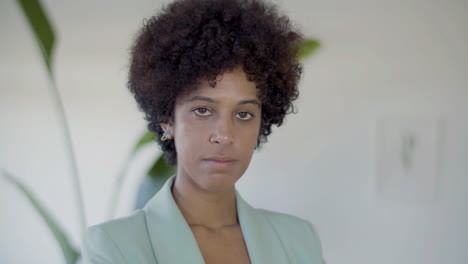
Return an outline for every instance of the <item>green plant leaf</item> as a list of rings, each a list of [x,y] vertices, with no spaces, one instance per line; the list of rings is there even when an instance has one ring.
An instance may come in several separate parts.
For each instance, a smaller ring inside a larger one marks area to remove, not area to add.
[[[38,200],[28,188],[21,182],[13,176],[8,173],[2,169],[1,171],[4,178],[13,184],[26,196],[33,206],[33,207],[46,223],[49,229],[52,233],[56,240],[59,244],[61,248],[64,257],[67,263],[72,264],[76,263],[80,256],[79,251],[74,248],[70,242],[63,229],[47,210],[40,204]]]
[[[305,39],[299,46],[299,48],[297,56],[297,60],[299,61],[303,60],[311,55],[319,48],[320,44],[318,41],[313,40],[309,39]]]
[[[133,159],[138,151],[144,146],[154,141],[156,134],[150,131],[144,132],[131,151],[128,155],[119,172],[117,176],[111,196],[109,208],[108,213],[108,217],[111,218],[113,217],[117,206],[118,197],[122,187],[124,181],[127,174],[127,171]],[[159,158],[163,155],[161,154]]]
[[[150,131],[146,131],[141,137],[137,143],[134,147],[133,150],[133,154],[135,154],[140,148],[149,143],[153,142],[156,137],[156,134]]]
[[[50,76],[52,76],[52,55],[55,42],[55,36],[54,31],[41,4],[39,0],[17,0],[17,2],[20,6],[29,23],[32,30],[39,46],[41,50],[42,55]]]
[[[164,158],[165,154],[161,154],[157,160],[155,162],[151,168],[148,173],[148,176],[153,177],[157,177],[163,179],[164,181],[168,179],[168,178],[176,173],[176,171],[175,167],[168,165]]]

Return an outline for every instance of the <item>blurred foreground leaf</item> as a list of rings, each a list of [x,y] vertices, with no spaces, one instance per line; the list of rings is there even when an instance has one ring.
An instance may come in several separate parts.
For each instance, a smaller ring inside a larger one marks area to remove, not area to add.
[[[65,140],[65,144],[68,158],[70,162],[72,175],[73,185],[75,193],[75,199],[79,213],[80,226],[83,232],[86,226],[86,220],[84,206],[81,191],[80,177],[78,172],[77,165],[69,128],[59,91],[56,86],[53,74],[52,65],[52,58],[55,41],[55,34],[50,21],[45,12],[40,0],[17,0],[18,5],[21,7],[22,11],[28,22],[32,32],[42,53],[44,62],[47,68],[51,85],[52,99],[59,113],[60,125]]]
[[[2,176],[17,187],[17,189],[21,191],[31,203],[36,212],[40,215],[47,225],[49,229],[52,233],[56,240],[59,244],[61,248],[62,253],[67,263],[72,264],[76,263],[80,255],[79,251],[74,248],[70,242],[63,229],[47,210],[42,206],[38,200],[26,186],[13,176],[8,173],[2,169],[1,172]]]
[[[38,46],[40,47],[43,58],[50,76],[52,76],[52,63],[51,59],[55,42],[55,36],[54,31],[41,4],[39,0],[16,0],[22,9],[24,14],[27,19],[36,39]]]
[[[118,172],[118,174],[115,181],[113,190],[111,196],[108,212],[108,217],[110,218],[114,217],[117,206],[119,195],[121,191],[123,183],[127,174],[129,167],[133,159],[141,148],[154,141],[156,134],[150,131],[145,131],[139,139],[135,145],[132,150],[127,156]]]
[[[313,40],[309,39],[306,39],[300,44],[297,56],[297,60],[301,61],[302,60],[310,56],[311,55],[319,48],[320,44],[318,41]]]
[[[156,137],[156,134],[150,131],[146,131],[148,132],[144,133],[137,143],[134,147],[133,150],[133,154],[134,154],[142,147],[149,143],[153,142]]]
[[[162,153],[153,165],[148,173],[148,176],[155,178],[156,177],[163,179],[164,181],[166,180],[176,173],[176,168],[167,164],[164,157],[165,157],[164,153]]]

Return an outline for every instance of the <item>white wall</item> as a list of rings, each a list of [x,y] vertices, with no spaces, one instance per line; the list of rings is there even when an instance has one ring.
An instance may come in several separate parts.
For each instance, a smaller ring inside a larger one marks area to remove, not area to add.
[[[464,1],[327,1],[277,1],[308,36],[319,38],[323,45],[317,54],[305,62],[297,115],[288,117],[284,126],[275,130],[268,144],[255,155],[250,168],[237,185],[245,199],[255,206],[295,214],[313,222],[321,237],[327,263],[455,263],[460,264],[468,261],[468,207],[468,71],[468,30],[468,3]],[[107,219],[105,213],[113,180],[128,152],[145,127],[145,123],[125,85],[127,70],[128,48],[143,18],[151,15],[161,5],[159,1],[62,1],[46,0],[45,4],[59,36],[55,59],[56,78],[68,116],[82,181],[88,224],[93,224]],[[14,1],[1,1],[0,9],[0,166],[14,173],[29,186],[66,229],[76,244],[80,238],[79,224],[64,144],[43,66],[39,54],[27,25]],[[413,204],[377,199],[374,194],[376,147],[375,123],[378,118],[396,114],[402,116],[424,115],[437,117],[445,120],[441,138],[440,161],[435,200]],[[11,184],[0,179],[0,263],[62,263],[62,257],[55,242],[28,202]],[[119,216],[128,213],[132,205],[136,185],[158,150],[155,145],[144,150],[131,168],[119,208]]]

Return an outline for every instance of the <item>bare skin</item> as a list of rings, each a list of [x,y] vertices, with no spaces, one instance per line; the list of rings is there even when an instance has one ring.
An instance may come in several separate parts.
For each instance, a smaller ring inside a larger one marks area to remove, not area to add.
[[[222,227],[217,230],[213,230],[207,227],[201,226],[191,226],[192,231],[196,239],[206,263],[208,264],[215,263],[224,263],[228,264],[233,263],[250,263],[248,254],[239,224]]]
[[[173,195],[181,211],[190,227],[199,247],[206,264],[219,263],[244,263],[248,264],[250,261],[241,228],[238,222],[234,195],[223,195],[216,197],[210,197],[210,195],[202,196],[191,196],[189,191],[179,192],[176,187],[177,179],[173,189]],[[191,186],[186,186],[189,190]],[[224,206],[228,204],[232,206]]]

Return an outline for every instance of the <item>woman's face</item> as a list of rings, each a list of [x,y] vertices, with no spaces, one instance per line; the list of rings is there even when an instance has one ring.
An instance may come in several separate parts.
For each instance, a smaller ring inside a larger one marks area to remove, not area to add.
[[[177,154],[178,177],[182,177],[203,190],[211,192],[217,192],[232,189],[236,181],[243,175],[249,164],[256,145],[260,127],[261,115],[261,104],[257,96],[257,91],[255,83],[248,80],[244,72],[240,67],[230,72],[226,72],[218,77],[215,88],[209,86],[208,82],[202,82],[196,91],[177,100],[175,108],[175,118],[173,123],[161,124],[164,130],[171,130],[174,137]]]

